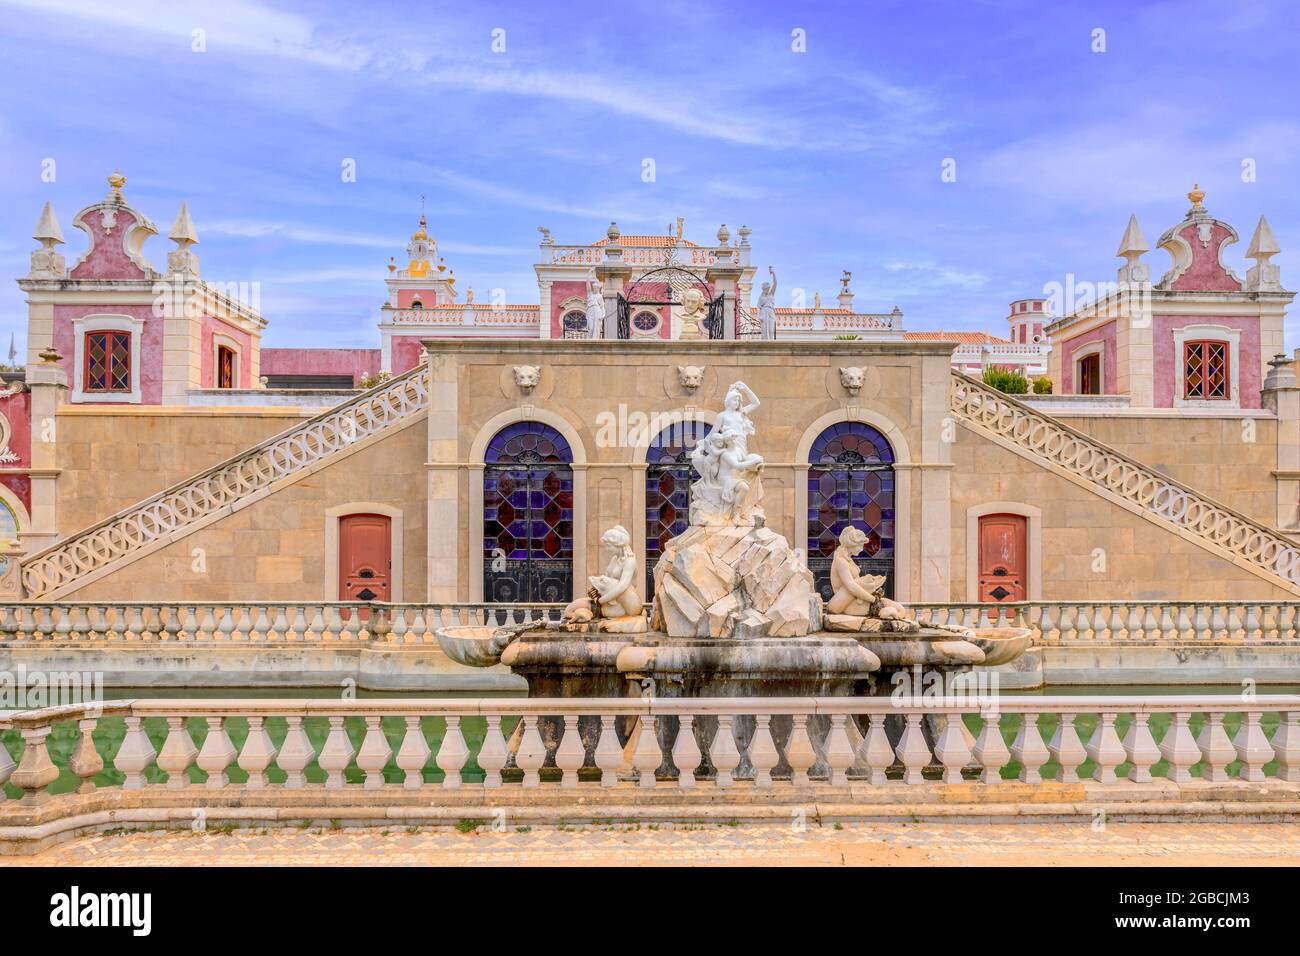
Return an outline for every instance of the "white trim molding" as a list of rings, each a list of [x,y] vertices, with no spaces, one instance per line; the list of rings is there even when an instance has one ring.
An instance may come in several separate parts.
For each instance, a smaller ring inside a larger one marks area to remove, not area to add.
[[[144,320],[121,314],[92,314],[73,320],[74,345],[73,352],[73,386],[69,400],[73,403],[113,403],[140,404],[142,400],[140,370],[143,342]],[[84,386],[85,352],[85,335],[102,331],[115,331],[130,333],[130,368],[131,390],[127,392],[86,392]]]
[[[1220,325],[1202,324],[1185,326],[1172,329],[1173,339],[1174,385],[1172,397],[1173,408],[1239,408],[1241,403],[1239,382],[1240,376],[1240,330]],[[1228,343],[1229,385],[1229,396],[1225,399],[1185,399],[1185,342],[1200,340],[1224,341]]]
[[[1035,601],[1042,600],[1042,510],[1024,502],[994,501],[972,506],[967,509],[966,544],[966,602],[978,602],[979,554],[979,527],[980,519],[991,515],[1008,514],[1026,518],[1026,600]]]
[[[339,593],[339,553],[340,539],[339,530],[341,519],[350,515],[367,514],[376,514],[390,518],[390,603],[401,603],[404,599],[404,582],[403,571],[404,537],[403,514],[400,509],[374,502],[351,502],[325,510],[324,558],[325,562],[325,600],[330,601],[344,600]]]

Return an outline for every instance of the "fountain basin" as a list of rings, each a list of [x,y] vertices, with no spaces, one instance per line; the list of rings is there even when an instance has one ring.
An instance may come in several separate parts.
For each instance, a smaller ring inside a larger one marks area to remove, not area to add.
[[[973,637],[966,639],[984,652],[985,658],[983,662],[984,666],[993,666],[1007,663],[1020,657],[1033,645],[1035,631],[1029,628],[1015,627],[992,627],[976,629]]]
[[[509,633],[498,636],[501,628],[482,625],[459,625],[450,627],[437,628],[435,632],[440,646],[446,655],[455,662],[469,667],[490,667],[500,662],[501,656],[509,641]]]

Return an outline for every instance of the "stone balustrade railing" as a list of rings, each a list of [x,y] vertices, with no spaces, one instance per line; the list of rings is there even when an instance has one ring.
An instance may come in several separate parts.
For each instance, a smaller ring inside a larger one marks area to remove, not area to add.
[[[1061,470],[1106,497],[1119,502],[1291,592],[1300,594],[1300,548],[1284,536],[1093,438],[974,379],[954,370],[952,374],[951,410],[963,420],[1016,450]]]
[[[1267,778],[1300,784],[1300,696],[1074,697],[1005,697],[905,706],[890,698],[206,700],[129,700],[0,714],[0,779],[29,803],[44,801],[53,790],[88,792],[119,780],[123,790],[227,789],[237,776],[244,792],[324,786],[325,791],[481,787],[607,787],[634,782],[638,788],[892,787],[938,780],[948,784],[1093,780],[1102,784],[1206,781],[1257,785]],[[52,732],[61,724],[59,756],[50,747]]]
[[[308,468],[426,410],[429,393],[426,368],[421,366],[372,388],[235,456],[22,560],[22,579],[26,598],[52,598],[86,582],[87,577],[108,568],[121,559],[145,554],[239,503]]]
[[[1216,601],[1197,602],[1175,601],[1080,601],[1041,601],[998,604],[992,603],[911,603],[909,609],[922,623],[986,627],[1029,627],[1040,631],[1042,643],[1051,645],[1093,641],[1142,643],[1179,642],[1300,642],[1300,602],[1278,601]]]
[[[326,602],[178,603],[40,603],[0,604],[0,644],[43,642],[70,643],[176,642],[200,644],[223,643],[368,642],[373,643],[436,644],[436,627],[473,624],[503,625],[560,618],[562,604],[405,604]],[[1245,642],[1300,643],[1300,602],[1038,601],[1013,603],[911,603],[909,609],[922,623],[979,627],[1030,627],[1040,632],[1043,644],[1053,645],[1086,642],[1152,643],[1173,642]]]

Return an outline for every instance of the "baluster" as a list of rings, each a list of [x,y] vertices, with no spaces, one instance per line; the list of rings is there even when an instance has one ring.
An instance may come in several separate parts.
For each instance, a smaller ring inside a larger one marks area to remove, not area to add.
[[[1109,640],[1113,638],[1109,631],[1104,607],[1100,605],[1093,605],[1092,640]]]
[[[20,731],[24,747],[18,766],[9,777],[9,783],[25,792],[20,801],[25,804],[40,802],[44,796],[45,789],[59,777],[59,771],[50,756],[45,742],[53,728],[47,726],[24,728]]]
[[[1265,779],[1263,766],[1273,759],[1274,753],[1260,723],[1261,711],[1251,711],[1245,713],[1233,743],[1238,758],[1242,763],[1240,779],[1259,783]]]
[[[835,787],[844,787],[848,785],[848,770],[853,766],[855,754],[846,730],[848,715],[835,713],[831,718],[831,724],[824,745],[824,757],[830,769],[829,784]]]
[[[327,639],[329,627],[326,618],[326,608],[320,605],[314,606],[314,614],[310,626],[310,631],[311,639],[315,641],[323,641]]]
[[[1192,781],[1190,768],[1200,760],[1200,750],[1190,731],[1189,722],[1190,714],[1186,712],[1176,712],[1173,721],[1159,745],[1160,753],[1169,764],[1168,780],[1180,783]]]
[[[340,634],[340,639],[346,641],[355,641],[359,640],[362,627],[361,617],[358,609],[353,608],[349,616],[347,621],[343,623]]]
[[[101,640],[105,627],[105,610],[103,606],[95,605],[86,609],[87,618],[86,631],[82,638],[86,640]]]
[[[82,780],[76,792],[81,793],[93,792],[96,788],[92,778],[103,770],[104,762],[95,745],[92,735],[97,723],[97,718],[83,718],[78,720],[79,735],[77,744],[68,761],[68,768]],[[3,777],[0,775],[0,787],[3,787]],[[7,750],[0,760],[7,758]],[[0,751],[5,749],[0,745]]]
[[[56,609],[46,606],[33,613],[34,639],[40,641],[50,641],[54,633],[54,617]]]
[[[1280,639],[1280,630],[1279,626],[1281,607],[1276,604],[1261,605],[1262,625],[1262,639],[1270,641],[1276,641]]]
[[[444,777],[442,786],[446,789],[459,789],[464,781],[463,770],[468,761],[470,751],[462,733],[460,715],[450,715],[446,718],[447,724],[445,734],[436,758],[436,764],[443,771]],[[579,767],[583,754],[579,753]],[[581,750],[581,743],[579,738],[579,747]],[[575,729],[574,736],[578,737]]]
[[[217,642],[228,642],[232,640],[232,634],[236,627],[235,616],[239,613],[237,608],[231,607],[213,607],[212,612],[220,618],[213,632],[212,639]]]
[[[145,784],[144,771],[156,758],[156,752],[142,725],[142,718],[128,715],[125,719],[126,725],[126,733],[114,761],[115,767],[125,775],[123,789],[130,790],[142,789]]]
[[[74,634],[78,629],[75,623],[84,610],[79,604],[70,609],[64,608],[51,608],[51,612],[54,617],[53,639],[60,642],[66,642],[74,638]],[[80,621],[80,632],[84,634],[85,626],[84,615]]]
[[[409,639],[417,643],[424,643],[428,641],[432,630],[427,623],[422,609],[417,607],[414,619],[409,631],[410,637]],[[432,638],[436,641],[436,635]]]
[[[943,725],[935,741],[934,754],[943,767],[942,780],[946,783],[962,783],[961,771],[972,759],[973,753],[962,732],[962,714],[953,713],[942,716]]]
[[[261,716],[249,716],[248,721],[248,734],[238,757],[237,765],[249,775],[245,786],[250,789],[260,789],[267,786],[266,770],[275,759],[276,749],[265,727],[265,718]]]
[[[601,773],[601,787],[612,787],[618,784],[618,774],[623,765],[623,752],[618,743],[616,728],[616,717],[612,715],[602,715],[601,720],[600,731],[593,757],[595,764]]]
[[[277,754],[276,763],[287,775],[285,787],[291,789],[299,789],[305,785],[305,770],[315,757],[315,751],[303,726],[303,716],[287,716],[288,727],[286,735]]]
[[[124,637],[127,641],[142,641],[145,628],[142,610],[139,606],[133,605],[127,609],[127,618]]]
[[[487,715],[487,730],[477,760],[480,767],[485,773],[484,787],[490,789],[499,788],[502,784],[501,771],[508,759],[508,753],[501,729],[501,715]]]
[[[345,729],[343,716],[332,716],[328,718],[330,730],[318,758],[318,765],[327,772],[326,789],[342,789],[345,784],[344,772],[351,762],[356,752]]]
[[[373,715],[365,716],[366,731],[360,748],[356,756],[357,765],[364,773],[364,789],[382,789],[385,783],[383,771],[392,755],[391,750],[381,726],[381,717]],[[449,718],[448,729],[450,735],[451,725]],[[462,738],[461,747],[465,746]],[[444,739],[444,750],[447,743]]]
[[[734,783],[733,774],[740,762],[740,754],[735,741],[733,729],[734,715],[723,714],[718,716],[718,728],[709,750],[710,759],[716,770],[716,783],[719,788],[728,788]]]
[[[1072,640],[1077,639],[1078,635],[1073,606],[1066,605],[1061,608],[1059,625],[1060,631],[1059,636],[1061,640]]]
[[[1296,613],[1297,607],[1295,603],[1289,602],[1279,607],[1278,640],[1294,641],[1296,637]]]
[[[924,714],[908,712],[905,716],[905,728],[899,740],[896,750],[896,757],[904,765],[904,782],[908,784],[919,784],[923,782],[922,770],[931,762],[931,752],[925,740],[921,721]]]
[[[168,774],[166,785],[168,789],[182,789],[190,783],[187,771],[198,755],[199,750],[185,727],[184,717],[174,716],[167,718],[168,734],[156,759],[157,766]]]
[[[1132,722],[1123,740],[1123,745],[1127,759],[1131,764],[1129,779],[1134,782],[1147,783],[1152,782],[1151,767],[1162,757],[1149,727],[1149,719],[1146,713],[1138,711],[1133,714]]]
[[[409,634],[409,628],[405,608],[395,606],[390,609],[390,631],[389,640],[397,645],[413,641]]]
[[[402,743],[396,757],[396,764],[405,774],[403,785],[404,789],[419,789],[423,784],[423,770],[431,755],[431,751],[422,729],[421,717],[410,715],[405,718],[406,728]]]
[[[209,730],[196,761],[197,765],[208,774],[207,789],[220,789],[230,785],[227,769],[235,759],[237,754],[226,728],[226,717],[208,717]]]
[[[679,728],[672,752],[673,762],[678,771],[678,787],[684,789],[693,788],[696,784],[696,771],[702,761],[702,753],[695,738],[693,726],[694,715],[684,715],[679,718]]]
[[[1025,713],[1022,717],[1021,725],[1010,751],[1013,758],[1021,765],[1019,776],[1020,782],[1042,783],[1041,768],[1051,756],[1048,748],[1044,745],[1038,723],[1039,713]]]
[[[281,605],[276,608],[276,613],[271,625],[271,634],[267,635],[268,640],[284,641],[288,640],[290,627],[288,617],[285,606]]]
[[[194,636],[196,640],[209,641],[216,640],[218,636],[217,632],[218,624],[214,607],[204,606],[201,611],[197,628]]]
[[[1119,605],[1111,605],[1108,627],[1111,640],[1127,640],[1131,638],[1131,633],[1126,631],[1122,614],[1121,609]]]
[[[575,788],[578,784],[578,770],[582,767],[585,760],[585,749],[578,728],[578,715],[566,714],[564,718],[564,730],[555,754],[555,766],[562,771],[561,788]]]
[[[873,785],[884,785],[887,781],[886,771],[893,765],[895,758],[893,747],[889,742],[885,727],[885,714],[871,714],[869,718],[868,731],[861,744],[860,755],[868,770],[868,781]]]
[[[1126,760],[1126,753],[1115,726],[1117,716],[1116,712],[1102,712],[1100,721],[1086,747],[1086,755],[1094,761],[1093,780],[1103,783],[1114,783],[1119,780],[1115,769]]]
[[[1218,640],[1224,640],[1228,639],[1227,628],[1227,622],[1223,606],[1216,603],[1210,616],[1210,632],[1206,637]]]
[[[1149,631],[1144,631],[1143,624],[1143,617],[1137,604],[1130,604],[1128,610],[1126,626],[1128,640],[1135,640],[1149,635]]]
[[[657,718],[652,715],[644,715],[639,718],[635,741],[631,742],[631,763],[638,773],[639,785],[644,788],[653,788],[656,784],[655,773],[662,761],[662,754],[657,735]]]
[[[1078,768],[1087,758],[1087,753],[1079,737],[1074,724],[1074,715],[1069,713],[1058,714],[1058,723],[1048,747],[1049,752],[1060,768],[1059,783],[1079,783]]]
[[[994,711],[983,714],[983,725],[972,752],[974,758],[981,766],[980,780],[988,785],[1002,782],[1001,771],[1010,761],[1011,757],[1002,735],[1000,725],[1000,715]]]
[[[1244,639],[1248,641],[1257,641],[1262,639],[1263,633],[1260,621],[1260,606],[1256,604],[1248,604],[1245,609],[1244,632]]]
[[[796,786],[805,786],[809,784],[808,770],[816,764],[817,755],[807,728],[808,714],[795,714],[793,718],[793,724],[790,736],[787,742],[785,757],[792,771],[792,784]]]
[[[1274,735],[1272,745],[1279,766],[1277,774],[1277,779],[1289,782],[1300,782],[1300,711],[1281,712],[1279,726]],[[4,778],[0,775],[0,785]]]
[[[779,754],[770,731],[770,714],[755,714],[755,730],[748,749],[749,760],[755,771],[755,786],[761,788],[772,787],[771,771],[779,764]]]
[[[1223,782],[1228,781],[1227,766],[1236,757],[1236,751],[1223,726],[1223,713],[1208,713],[1197,743],[1203,760],[1203,768],[1202,779],[1214,782]]]
[[[1240,605],[1230,603],[1227,607],[1226,623],[1224,637],[1229,640],[1237,640],[1245,637],[1242,621],[1242,609]]]
[[[142,626],[140,634],[141,639],[145,641],[156,641],[159,637],[159,631],[161,627],[160,609],[155,606],[149,606],[141,609],[141,620]]]
[[[1196,639],[1202,626],[1203,612],[1199,608],[1194,616],[1188,605],[1181,603],[1178,607],[1178,636],[1180,640],[1186,641]]]
[[[176,635],[177,641],[192,641],[196,639],[198,627],[198,622],[195,607],[191,605],[185,608],[185,612],[183,616],[180,620],[180,627]]]
[[[1160,628],[1160,637],[1163,639],[1172,639],[1178,637],[1178,632],[1171,606],[1166,604],[1161,607]]]
[[[540,786],[540,776],[539,771],[545,760],[546,750],[538,729],[538,717],[529,715],[520,717],[524,728],[516,755],[516,766],[524,772],[523,788],[535,788]]]
[[[10,778],[16,767],[16,765],[8,751],[7,747],[0,743],[0,806],[2,806],[5,796],[3,792],[3,788]]]

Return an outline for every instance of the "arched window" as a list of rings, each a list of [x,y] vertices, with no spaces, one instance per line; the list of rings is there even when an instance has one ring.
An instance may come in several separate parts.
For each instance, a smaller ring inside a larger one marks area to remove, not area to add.
[[[568,602],[572,596],[573,520],[573,493],[572,452],[566,440],[554,428],[538,422],[526,421],[507,425],[490,440],[485,456],[484,483],[484,595],[487,602]]]
[[[0,548],[9,546],[19,540],[19,527],[16,515],[8,504],[0,498]]]
[[[841,422],[829,426],[817,436],[810,449],[808,487],[808,564],[820,592],[826,600],[831,596],[830,569],[840,533],[851,523],[867,534],[867,542],[857,561],[864,572],[886,576],[884,593],[892,598],[894,588],[895,484],[893,449],[883,435],[874,428],[859,422]]]
[[[585,312],[574,310],[566,313],[562,319],[563,338],[587,338],[590,333]]]
[[[650,600],[654,593],[653,570],[669,541],[686,530],[689,524],[690,484],[697,477],[688,457],[695,446],[709,434],[711,428],[708,424],[692,420],[672,424],[660,432],[650,444],[647,454],[646,491],[646,547],[645,551],[646,599]]]
[[[417,310],[423,308],[422,300],[418,298],[413,298],[410,304],[410,309]]]
[[[638,336],[652,336],[660,327],[660,314],[650,311],[642,311],[635,314],[632,320],[632,326]]]

